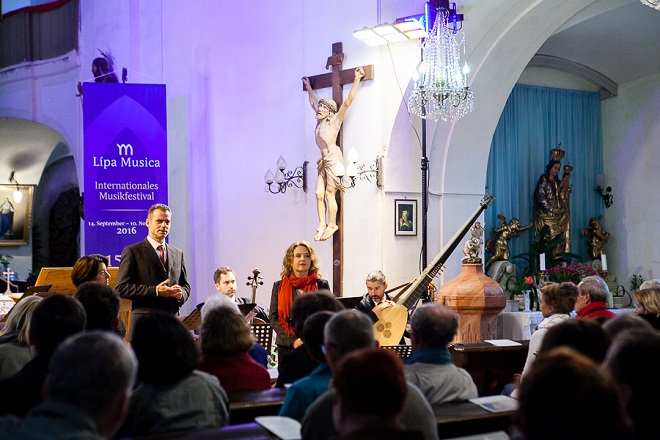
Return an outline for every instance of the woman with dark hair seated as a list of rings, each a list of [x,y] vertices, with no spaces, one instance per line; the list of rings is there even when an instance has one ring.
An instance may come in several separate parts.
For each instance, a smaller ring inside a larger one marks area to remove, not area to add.
[[[138,436],[220,427],[228,424],[228,399],[217,378],[207,373],[196,370],[198,363],[199,353],[191,334],[175,316],[158,310],[152,310],[137,322],[134,331],[132,346],[138,360],[138,383],[133,393],[125,422],[119,432],[119,437]]]
[[[75,287],[78,287],[82,284],[89,281],[95,281],[104,284],[109,284],[110,277],[111,277],[107,269],[109,265],[109,260],[104,256],[97,254],[91,254],[93,255],[84,256],[78,259],[74,265],[71,274],[71,278]]]
[[[200,331],[202,354],[199,369],[217,377],[226,392],[251,391],[259,391],[271,388],[270,376],[266,369],[255,361],[247,352],[254,346],[254,337],[249,326],[241,315],[227,307],[219,307],[209,311],[204,318]]]
[[[84,283],[92,281],[108,285],[111,277],[110,273],[108,272],[109,262],[108,258],[99,254],[92,254],[79,258],[75,263],[71,273],[71,278],[74,285],[77,288]],[[114,332],[124,338],[126,334],[126,326],[122,319],[118,317],[117,324]]]

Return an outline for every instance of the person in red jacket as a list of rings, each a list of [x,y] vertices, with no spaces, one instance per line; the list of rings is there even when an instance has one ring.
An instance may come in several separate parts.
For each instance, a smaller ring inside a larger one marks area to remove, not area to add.
[[[585,277],[578,285],[579,293],[575,306],[575,310],[578,318],[612,317],[616,315],[607,309],[608,298],[610,294],[609,289],[604,279],[598,276]]]

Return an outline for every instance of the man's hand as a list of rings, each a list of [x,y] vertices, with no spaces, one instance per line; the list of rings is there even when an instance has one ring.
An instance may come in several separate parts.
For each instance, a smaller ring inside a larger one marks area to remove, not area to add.
[[[310,89],[311,87],[311,83],[308,77],[303,77],[301,78],[306,88]]]
[[[389,300],[383,300],[383,301],[373,308],[372,311],[373,312],[377,315],[383,310],[390,307],[394,306],[395,304],[393,301]]]
[[[182,289],[179,285],[169,286],[168,285],[169,280],[166,280],[157,285],[156,289],[157,289],[158,296],[167,297],[174,297],[179,302],[182,298],[183,294]]]
[[[360,79],[364,77],[365,76],[365,72],[363,68],[361,67],[359,67],[355,69],[355,78],[359,78]]]

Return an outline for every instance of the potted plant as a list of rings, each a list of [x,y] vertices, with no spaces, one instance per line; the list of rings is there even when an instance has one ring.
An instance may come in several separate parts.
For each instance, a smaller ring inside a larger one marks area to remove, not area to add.
[[[520,277],[510,278],[507,284],[507,290],[511,295],[511,299],[518,299],[519,302],[524,299],[525,292],[528,292],[529,297],[528,301],[533,307],[536,302],[538,302],[536,288],[533,276]],[[528,309],[527,304],[523,303],[519,303],[526,310]]]
[[[13,258],[13,256],[2,254],[0,254],[0,264],[2,267],[4,272],[5,271],[6,271],[9,266],[10,263]]]

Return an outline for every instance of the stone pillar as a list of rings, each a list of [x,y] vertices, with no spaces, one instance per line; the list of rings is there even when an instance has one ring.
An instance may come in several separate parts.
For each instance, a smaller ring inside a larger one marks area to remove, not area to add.
[[[436,301],[452,309],[459,316],[459,328],[454,343],[478,342],[489,339],[497,339],[497,317],[506,304],[506,300],[501,286],[483,273],[482,264],[463,264],[461,273],[456,277],[443,285],[439,290]]]

